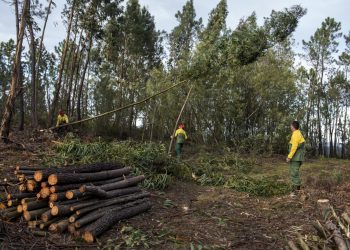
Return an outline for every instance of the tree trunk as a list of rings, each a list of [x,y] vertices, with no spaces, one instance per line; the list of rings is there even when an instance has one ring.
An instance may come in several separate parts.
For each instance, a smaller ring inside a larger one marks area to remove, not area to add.
[[[49,168],[41,170],[35,171],[34,175],[34,179],[38,182],[42,181],[42,180],[47,178],[49,175],[57,173],[87,173],[104,171],[109,170],[119,169],[124,167],[124,165],[119,163],[94,163],[90,164],[87,164],[70,166],[62,168]]]
[[[82,62],[83,54],[83,50],[85,46],[83,43],[82,48],[79,53],[79,57],[77,65],[77,69],[75,74],[74,85],[72,96],[72,101],[70,107],[71,105],[71,111],[70,115],[73,116],[75,111],[75,104],[77,88],[80,75],[81,66]]]
[[[60,92],[62,83],[63,71],[65,67],[65,61],[69,45],[69,41],[71,28],[74,14],[75,6],[75,0],[73,0],[69,18],[68,25],[67,33],[66,37],[63,51],[59,70],[58,74],[58,78],[53,99],[51,106],[51,110],[49,120],[50,127],[51,126],[53,125],[56,112],[58,103],[58,100],[60,96]]]
[[[149,196],[151,194],[144,192],[140,193],[132,194],[126,196],[114,198],[109,200],[103,201],[102,201],[98,204],[90,206],[87,206],[76,211],[76,214],[80,216],[88,213],[97,209],[107,206],[113,205],[130,202],[135,200],[142,199]]]
[[[106,191],[122,188],[133,186],[141,182],[145,179],[144,175],[142,175],[140,176],[132,177],[128,179],[113,183],[98,186],[98,188],[103,190]],[[95,190],[96,186],[87,185],[83,185],[80,189],[80,192],[90,192],[93,190]]]
[[[81,101],[83,89],[86,72],[90,61],[90,54],[92,45],[93,35],[91,34],[89,34],[89,43],[87,51],[87,57],[84,66],[82,76],[80,82],[78,94],[77,103],[77,120],[81,120],[82,116],[81,115]]]
[[[125,168],[113,170],[104,171],[92,173],[74,173],[76,174],[68,173],[63,173],[53,174],[49,176],[48,181],[49,185],[63,184],[76,183],[80,183],[92,181],[98,181],[113,178],[118,177],[129,174],[131,170],[130,166]]]
[[[107,212],[111,213],[112,212],[114,213],[121,210],[136,206],[143,203],[147,203],[147,199],[139,199],[141,200],[136,200],[119,206],[115,206],[115,205],[101,207],[101,208],[90,213],[84,216],[75,222],[74,225],[76,228],[80,228],[104,216]]]
[[[31,109],[32,121],[32,126],[33,128],[37,128],[38,124],[37,109],[37,94],[36,73],[36,46],[33,28],[32,21],[28,21],[28,29],[30,36],[30,45],[29,43],[30,50],[30,54],[31,82],[32,92],[31,105],[32,111]]]
[[[68,89],[66,105],[66,113],[69,114],[71,113],[71,98],[73,86],[73,82],[76,70],[77,70],[77,58],[79,54],[80,48],[82,41],[82,32],[81,30],[80,35],[78,45],[76,52],[72,52],[74,53],[72,62],[71,67],[71,72],[70,78],[68,84]]]
[[[21,61],[20,59],[19,65],[18,84],[20,90],[19,91],[19,103],[20,113],[19,126],[19,130],[22,131],[24,130],[24,106],[23,87],[23,71],[21,63]],[[14,0],[15,11],[16,23],[16,39],[18,44],[19,30],[19,18],[18,1],[16,0]],[[5,93],[3,96],[3,97],[5,101]],[[5,87],[4,89],[4,94],[5,92]]]
[[[21,21],[19,33],[17,41],[16,53],[13,65],[13,70],[9,95],[6,102],[0,129],[0,133],[1,139],[5,142],[9,141],[8,137],[10,132],[11,123],[14,106],[15,101],[18,93],[18,79],[20,68],[21,55],[24,33],[27,22],[29,11],[30,0],[25,0],[23,4],[23,8]]]
[[[36,71],[35,69],[36,74],[35,81],[36,79],[35,85],[35,89],[38,90],[40,75],[40,67],[42,54],[43,42],[47,24],[49,15],[51,12],[51,7],[53,0],[50,0],[48,5],[45,19],[40,40],[40,44],[39,44],[37,60],[36,65]],[[50,106],[48,102],[48,110],[50,110]],[[37,100],[38,98],[36,95],[35,99]],[[45,70],[45,75],[46,73],[46,68]],[[45,80],[45,77],[44,78]]]
[[[41,215],[47,211],[48,211],[48,209],[46,206],[45,208],[41,208],[36,210],[28,211],[24,211],[23,214],[24,218],[28,221],[34,220],[41,217]]]
[[[38,209],[42,208],[47,207],[48,203],[46,200],[35,200],[37,201],[33,201],[26,203],[22,204],[23,206],[23,211],[29,211]]]
[[[92,242],[96,240],[94,239],[103,233],[116,223],[121,220],[130,218],[139,214],[145,212],[151,208],[151,203],[149,202],[145,202],[147,203],[140,204],[133,207],[124,209],[119,211],[105,214],[104,216],[88,226],[85,230],[84,234],[83,235],[83,239],[88,242]]]

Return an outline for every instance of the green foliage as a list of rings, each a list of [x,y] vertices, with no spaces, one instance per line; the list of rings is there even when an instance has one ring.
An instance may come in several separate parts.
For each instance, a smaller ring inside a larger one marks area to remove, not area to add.
[[[279,42],[284,41],[290,34],[294,32],[296,28],[301,17],[303,17],[307,12],[307,10],[303,8],[299,5],[295,5],[290,8],[283,11],[277,11],[273,10],[270,17],[265,19],[265,26],[272,40]]]
[[[176,206],[172,200],[168,199],[167,199],[163,202],[163,206],[167,207],[168,208],[172,208]]]
[[[225,186],[233,189],[237,191],[250,193],[259,196],[266,196],[264,197],[279,195],[284,195],[290,192],[290,187],[287,183],[278,181],[278,177],[267,177],[256,179],[244,176],[232,176],[226,181]]]
[[[151,243],[150,243],[147,235],[139,229],[134,229],[133,227],[129,226],[123,226],[121,230],[120,231],[120,235],[119,239],[109,239],[105,242],[98,242],[98,249],[101,250],[109,250],[130,249],[150,249],[151,245]]]

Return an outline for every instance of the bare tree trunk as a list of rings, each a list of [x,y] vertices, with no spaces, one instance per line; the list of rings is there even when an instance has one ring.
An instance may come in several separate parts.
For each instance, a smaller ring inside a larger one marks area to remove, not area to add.
[[[87,80],[85,88],[85,99],[83,96],[83,101],[84,105],[83,109],[84,113],[83,111],[83,116],[85,116],[85,118],[88,114],[88,90],[89,86],[88,83],[89,85],[90,71],[90,66],[88,69],[87,76]]]
[[[69,45],[69,41],[71,28],[74,14],[75,4],[76,0],[73,0],[68,23],[67,35],[66,36],[64,48],[62,54],[62,56],[59,70],[58,74],[58,78],[56,86],[55,92],[51,106],[49,121],[50,126],[53,124],[56,111],[58,103],[58,100],[60,96],[60,93],[62,81],[63,71],[65,67],[65,61]]]
[[[87,57],[84,66],[82,76],[80,82],[78,95],[77,104],[77,120],[81,120],[81,102],[82,94],[84,83],[86,73],[90,60],[90,52],[91,50],[93,37],[92,34],[89,34],[89,44],[87,50]]]
[[[20,67],[21,56],[22,48],[24,33],[27,22],[29,11],[30,0],[25,0],[23,4],[22,12],[22,16],[17,40],[16,53],[13,65],[13,70],[9,95],[6,102],[2,120],[0,130],[0,134],[1,138],[4,142],[8,142],[8,138],[10,130],[11,123],[14,105],[16,98],[18,94],[18,79]]]
[[[51,0],[50,0],[48,5],[45,19],[40,40],[40,44],[39,44],[37,60],[36,65],[36,75],[35,79],[36,79],[35,85],[35,89],[38,90],[40,76],[40,67],[42,54],[43,42],[47,24],[49,15],[51,12],[51,6],[53,1]],[[36,101],[38,99],[37,96],[35,97]],[[37,91],[36,92],[37,94]]]
[[[73,116],[74,114],[75,108],[75,104],[77,88],[78,83],[80,75],[81,65],[82,64],[83,52],[85,46],[85,42],[82,46],[83,46],[79,53],[79,57],[77,65],[77,68],[75,73],[75,77],[73,91],[72,95],[71,110],[71,114],[69,115]]]
[[[18,80],[17,78],[18,83],[17,83],[20,89],[19,92],[20,102],[19,104],[20,108],[20,112],[19,129],[21,132],[24,128],[24,106],[23,87],[23,71],[21,63],[21,61],[20,59],[18,74]],[[19,28],[19,15],[18,4],[18,0],[14,0],[15,11],[16,23],[16,32],[17,42],[18,44]],[[4,97],[4,101],[5,99],[5,94]],[[5,87],[4,90],[5,92]]]
[[[81,30],[78,45],[78,46],[75,53],[74,51],[73,58],[71,66],[71,72],[70,78],[68,84],[68,89],[66,105],[66,110],[67,114],[70,114],[71,106],[71,98],[73,86],[73,82],[75,74],[75,72],[77,68],[77,57],[78,57],[81,44],[82,40],[82,32]]]
[[[19,106],[20,112],[19,125],[18,129],[21,131],[25,130],[24,129],[24,121],[25,117],[24,104],[24,97],[23,80],[23,68],[21,63],[20,61],[19,70],[18,82],[19,92],[18,91],[19,99]]]
[[[37,110],[37,94],[36,73],[36,47],[34,33],[32,23],[32,21],[28,21],[28,29],[30,37],[30,58],[31,64],[30,62],[31,68],[31,76],[32,96],[31,104],[32,112],[32,126],[36,129],[38,125]]]

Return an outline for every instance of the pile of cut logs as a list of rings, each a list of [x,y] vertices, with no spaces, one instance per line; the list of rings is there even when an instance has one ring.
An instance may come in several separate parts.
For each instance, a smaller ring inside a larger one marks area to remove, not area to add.
[[[119,221],[138,215],[150,209],[149,193],[142,191],[137,185],[144,180],[144,175],[136,176],[130,176],[131,168],[119,163],[97,163],[57,168],[16,166],[15,174],[19,182],[17,191],[8,191],[6,208],[0,211],[0,216],[4,219],[13,220],[23,216],[29,228],[38,228],[55,233],[62,233],[67,231],[77,237],[81,237],[87,242],[93,242],[99,236]]]

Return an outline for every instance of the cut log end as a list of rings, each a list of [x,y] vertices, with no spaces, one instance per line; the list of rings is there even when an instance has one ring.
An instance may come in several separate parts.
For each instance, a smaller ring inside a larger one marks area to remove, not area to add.
[[[59,210],[58,206],[53,206],[51,209],[51,215],[55,216],[58,215],[59,211]]]
[[[34,176],[34,180],[38,182],[41,182],[43,178],[43,174],[41,170],[37,170],[39,171],[35,171]]]
[[[54,193],[50,195],[49,198],[50,201],[54,201],[53,202],[58,200],[58,195],[55,193]]]
[[[73,215],[69,217],[69,223],[75,223],[76,219],[76,216]]]
[[[58,179],[56,174],[52,174],[48,177],[48,181],[49,185],[51,185],[52,186],[57,184]]]
[[[30,221],[31,217],[28,211],[24,211],[23,213],[23,217],[24,217],[26,221]]]
[[[45,199],[50,196],[51,193],[49,188],[47,187],[45,187],[41,189],[40,193],[40,197],[44,199]]]
[[[22,204],[22,207],[23,211],[27,211],[28,209],[28,207],[27,203],[23,203],[25,204]]]
[[[49,227],[49,231],[54,232],[58,231],[57,230],[57,223],[52,223]]]
[[[18,205],[17,207],[17,211],[18,213],[22,213],[23,211],[23,205]]]
[[[69,199],[69,200],[74,198],[74,192],[70,191],[67,191],[66,194],[66,198]]]
[[[83,237],[84,240],[89,243],[93,243],[94,241],[94,235],[93,237],[92,233],[88,232],[84,232],[82,237]]]
[[[79,189],[79,190],[81,193],[85,193],[86,191],[86,185],[82,185]]]

